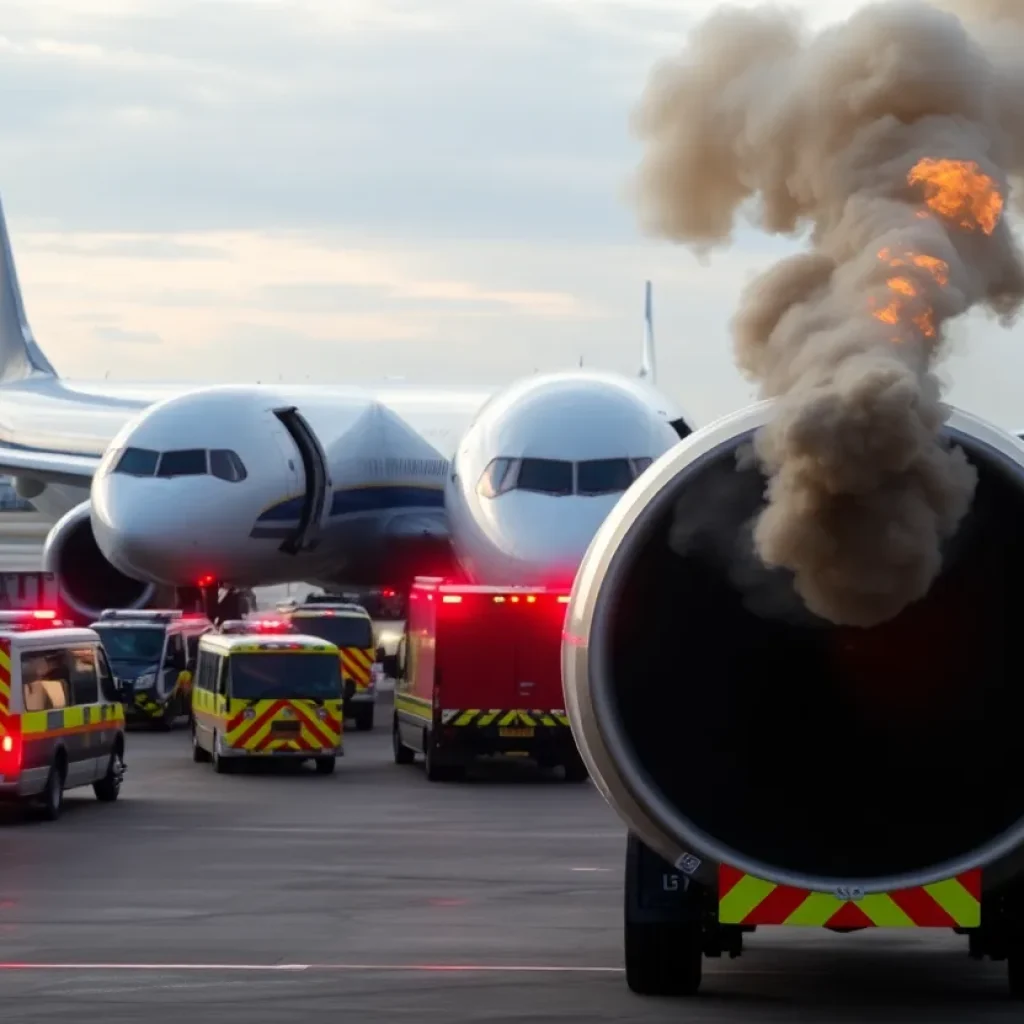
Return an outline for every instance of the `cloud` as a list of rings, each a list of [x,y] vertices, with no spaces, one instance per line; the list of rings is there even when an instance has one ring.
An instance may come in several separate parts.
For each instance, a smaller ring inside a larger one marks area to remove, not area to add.
[[[163,344],[163,339],[154,331],[137,331],[125,330],[115,326],[95,327],[93,333],[100,341],[117,345],[124,344]]]
[[[746,401],[752,391],[733,369],[729,323],[742,284],[789,248],[743,227],[732,246],[701,265],[686,251],[640,238],[623,189],[640,152],[629,135],[629,116],[653,63],[675,52],[690,22],[707,11],[706,0],[303,0],[8,0],[0,32],[0,192],[7,212],[30,320],[43,348],[62,372],[89,377],[100,366],[118,378],[359,381],[397,374],[413,379],[500,382],[540,369],[586,364],[633,372],[639,360],[643,279],[654,279],[659,368],[664,386],[703,421]],[[952,360],[960,392],[1010,415],[1019,404],[1007,373],[985,391],[989,352],[1013,342],[971,322],[968,356]],[[813,4],[820,18],[846,13],[853,0]]]

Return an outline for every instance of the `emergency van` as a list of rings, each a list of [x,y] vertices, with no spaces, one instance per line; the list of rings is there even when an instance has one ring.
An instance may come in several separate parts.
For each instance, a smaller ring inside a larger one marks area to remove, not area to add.
[[[0,798],[36,806],[48,821],[60,817],[66,790],[91,785],[98,799],[108,803],[118,799],[124,770],[125,720],[121,699],[98,635],[93,630],[65,627],[52,611],[0,611]]]
[[[544,588],[504,588],[456,585],[434,578],[419,577],[410,590],[406,629],[393,664],[385,657],[383,671],[396,677],[395,708],[392,727],[394,759],[397,764],[411,764],[417,752],[424,756],[427,777],[433,781],[458,778],[477,757],[489,755],[527,755],[543,768],[562,766],[567,780],[584,781],[588,773],[574,743],[564,706],[561,682],[561,639],[569,594]]]
[[[199,642],[196,677],[192,695],[192,748],[194,762],[212,762],[215,772],[228,773],[239,761],[251,758],[314,760],[318,773],[329,774],[335,770],[336,757],[342,755],[343,707],[341,665],[337,647],[317,637],[294,634],[231,634],[207,633]]]
[[[306,634],[320,637],[338,647],[344,681],[345,717],[353,721],[357,730],[366,731],[373,729],[377,684],[377,677],[372,667],[382,653],[375,647],[375,633],[373,621],[365,608],[358,604],[338,602],[326,597],[310,595],[305,602],[288,609],[284,614],[297,629]]]
[[[206,616],[174,610],[129,610],[107,609],[91,626],[100,636],[118,684],[132,695],[125,708],[130,721],[146,721],[169,730],[178,718],[190,713],[190,693],[199,638],[214,627]]]

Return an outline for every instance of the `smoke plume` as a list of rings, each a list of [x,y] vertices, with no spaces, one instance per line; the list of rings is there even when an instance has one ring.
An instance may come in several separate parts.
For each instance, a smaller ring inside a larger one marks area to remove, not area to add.
[[[866,6],[841,25],[810,35],[795,16],[774,9],[722,8],[695,29],[681,55],[655,69],[636,114],[635,127],[646,148],[636,181],[640,220],[651,233],[701,249],[729,241],[740,209],[750,207],[765,232],[795,235],[809,229],[810,251],[780,261],[746,289],[733,322],[736,362],[777,405],[772,422],[756,439],[757,458],[768,479],[766,503],[753,526],[753,543],[763,565],[789,573],[809,611],[837,624],[870,626],[888,619],[925,594],[941,568],[942,548],[970,507],[977,476],[962,450],[942,443],[938,435],[947,416],[934,366],[942,352],[943,326],[972,307],[982,306],[1009,324],[1024,298],[1024,268],[1004,212],[1010,181],[1024,171],[1024,50],[980,20],[970,31],[956,15],[915,1]],[[971,0],[974,11],[1024,22],[1015,3]]]

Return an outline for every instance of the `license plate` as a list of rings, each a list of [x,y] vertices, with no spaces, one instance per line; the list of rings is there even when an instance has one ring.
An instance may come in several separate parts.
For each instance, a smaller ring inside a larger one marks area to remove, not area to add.
[[[499,728],[499,737],[518,738],[529,738],[534,736],[534,728],[518,728],[503,727]]]
[[[272,734],[283,735],[299,735],[301,732],[301,726],[299,722],[293,721],[276,721],[271,724],[271,730]]]

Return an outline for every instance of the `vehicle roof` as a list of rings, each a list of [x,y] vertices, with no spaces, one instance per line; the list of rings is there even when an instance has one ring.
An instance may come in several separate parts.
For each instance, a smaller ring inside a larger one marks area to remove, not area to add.
[[[200,648],[226,654],[242,652],[253,653],[264,651],[271,653],[278,651],[283,647],[295,651],[298,645],[303,651],[314,653],[340,653],[336,646],[320,638],[301,634],[269,634],[255,632],[251,634],[230,634],[210,633],[203,636],[200,641]]]
[[[90,628],[98,627],[109,628],[133,628],[146,627],[163,629],[169,632],[212,628],[213,624],[208,618],[194,617],[164,621],[140,617],[132,619],[115,619],[97,620],[91,624]]]
[[[301,605],[282,613],[290,617],[352,617],[371,618],[368,612],[363,606],[350,604],[322,604],[318,605],[306,606]]]
[[[543,586],[505,586],[469,584],[461,584],[453,582],[446,582],[438,579],[428,578],[414,580],[413,589],[435,592],[465,595],[478,594],[482,595],[523,594],[550,594],[561,595],[569,593],[568,588],[551,588]]]
[[[25,643],[38,641],[49,646],[71,645],[85,643],[100,643],[102,638],[91,628],[72,627],[38,628],[26,630],[18,629],[16,624],[0,623],[0,635],[6,639]]]

